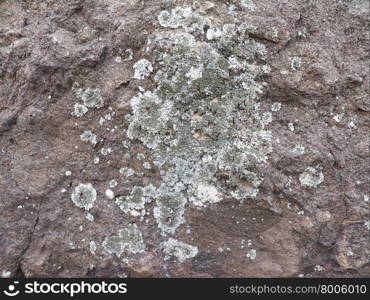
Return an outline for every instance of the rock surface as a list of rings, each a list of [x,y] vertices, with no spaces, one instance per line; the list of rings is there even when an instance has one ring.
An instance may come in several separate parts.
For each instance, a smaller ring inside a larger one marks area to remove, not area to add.
[[[93,277],[296,277],[354,277],[370,275],[369,218],[369,127],[369,4],[367,0],[281,0],[153,1],[79,0],[62,1],[52,0],[0,1],[0,276]]]

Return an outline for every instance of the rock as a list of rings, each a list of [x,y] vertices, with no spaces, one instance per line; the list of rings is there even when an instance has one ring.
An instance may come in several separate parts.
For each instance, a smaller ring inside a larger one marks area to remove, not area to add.
[[[370,271],[368,240],[369,232],[369,155],[368,46],[368,1],[249,1],[175,1],[153,0],[149,5],[142,1],[84,1],[20,1],[2,0],[0,6],[0,277],[114,277],[290,277],[294,276],[323,277],[366,276]]]

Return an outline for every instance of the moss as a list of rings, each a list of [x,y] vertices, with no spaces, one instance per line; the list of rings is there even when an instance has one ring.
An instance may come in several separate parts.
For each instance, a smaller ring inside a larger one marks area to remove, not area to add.
[[[96,191],[90,183],[86,184],[81,183],[77,186],[76,186],[74,191],[71,195],[71,199],[76,206],[88,210],[92,208],[96,199],[97,194]]]
[[[143,252],[145,249],[145,245],[143,241],[142,233],[138,228],[136,224],[129,224],[126,228],[119,230],[118,234],[110,237],[105,238],[102,245],[103,247],[108,253],[117,255],[117,257],[120,257],[124,251],[135,254]]]

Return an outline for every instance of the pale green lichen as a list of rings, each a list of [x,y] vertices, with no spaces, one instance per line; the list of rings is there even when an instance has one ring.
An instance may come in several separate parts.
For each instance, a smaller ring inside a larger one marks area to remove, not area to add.
[[[194,246],[185,243],[172,238],[171,238],[166,241],[162,243],[162,246],[165,257],[164,259],[167,260],[171,257],[176,257],[179,262],[182,263],[186,260],[195,257],[198,253],[198,248]]]
[[[94,145],[98,144],[97,143],[97,137],[94,133],[93,134],[91,130],[87,130],[85,131],[80,135],[80,139],[83,141],[92,143]]]
[[[315,188],[324,181],[324,176],[319,167],[314,167],[316,168],[310,167],[309,167],[299,176],[299,180],[302,185],[307,186],[311,188]]]
[[[76,96],[81,100],[83,101],[84,105],[88,108],[100,108],[104,106],[104,101],[101,95],[101,93],[100,89],[95,89],[89,88],[85,89],[79,88],[75,91]]]
[[[129,177],[134,175],[135,173],[135,171],[131,168],[123,167],[125,168],[120,168],[119,170],[120,174],[121,174],[126,177]]]
[[[144,188],[139,186],[135,186],[131,191],[130,195],[126,196],[121,196],[116,198],[116,203],[120,208],[123,212],[131,214],[132,216],[136,216],[140,215],[145,206],[146,203],[151,202],[154,196],[155,188],[153,185],[149,185]]]
[[[240,5],[241,3],[242,7],[246,8],[251,11],[255,11],[257,8],[255,4],[254,4],[252,0],[240,0]]]
[[[77,103],[74,105],[74,109],[72,113],[71,113],[73,116],[80,117],[84,115],[88,112],[88,108],[84,105],[79,103]]]
[[[117,257],[120,257],[124,251],[135,254],[140,253],[145,251],[145,246],[141,232],[138,228],[136,224],[129,224],[126,228],[119,230],[118,234],[110,237],[105,238],[102,245],[106,252],[117,255]]]
[[[71,195],[71,199],[76,206],[82,208],[83,208],[88,211],[90,209],[94,206],[94,203],[96,199],[97,195],[96,191],[90,183],[84,184],[83,185],[82,183],[75,187],[75,188],[72,194]]]
[[[252,26],[235,24],[213,25],[209,19],[192,11],[190,7],[178,7],[170,11],[163,11],[158,18],[162,27],[181,28],[186,32],[173,31],[159,32],[150,38],[148,44],[148,52],[152,51],[155,63],[159,68],[153,78],[157,86],[154,90],[140,93],[131,100],[132,115],[127,118],[129,125],[126,135],[132,140],[139,140],[152,151],[153,163],[159,168],[163,183],[156,189],[154,215],[163,234],[172,234],[184,221],[184,212],[187,201],[201,208],[220,201],[227,195],[242,200],[256,196],[263,178],[257,173],[259,167],[267,161],[267,155],[272,151],[271,132],[265,128],[271,120],[271,113],[261,113],[258,101],[265,84],[257,80],[271,70],[268,66],[254,62],[258,58],[263,61],[266,51],[265,47],[248,36]],[[209,25],[206,36],[210,42],[197,41],[196,37],[190,33],[204,34],[203,28],[205,24]]]

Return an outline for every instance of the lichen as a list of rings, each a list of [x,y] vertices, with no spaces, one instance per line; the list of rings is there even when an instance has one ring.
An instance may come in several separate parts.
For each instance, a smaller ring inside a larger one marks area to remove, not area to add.
[[[140,60],[134,64],[133,69],[134,67],[134,78],[139,79],[144,79],[149,76],[152,71],[153,71],[153,67],[151,63],[151,62],[146,59],[142,59]]]
[[[213,24],[209,18],[193,11],[188,7],[179,7],[160,13],[159,22],[163,27],[181,30],[159,32],[149,38],[147,52],[152,52],[154,62],[158,69],[154,75],[155,89],[141,92],[131,99],[132,114],[127,119],[129,123],[127,135],[130,140],[139,140],[152,152],[153,164],[159,169],[163,183],[156,188],[154,216],[163,235],[173,234],[183,222],[186,203],[200,207],[219,202],[225,197],[229,196],[241,201],[257,195],[262,178],[257,170],[267,161],[268,155],[272,150],[271,133],[266,127],[271,120],[271,113],[262,113],[258,101],[265,84],[259,80],[269,71],[269,67],[256,61],[263,61],[266,53],[265,46],[250,38],[249,31],[252,27],[245,24]],[[129,199],[140,193],[140,189],[134,188],[133,194],[119,201],[120,208]],[[204,25],[208,26],[205,38],[210,41],[197,40],[199,35],[204,35]],[[148,202],[139,197],[140,209]]]
[[[164,259],[167,260],[172,256],[176,257],[179,262],[182,263],[186,260],[195,257],[198,253],[198,248],[194,246],[185,243],[172,238],[171,238],[166,241],[162,243],[162,246],[165,257]]]
[[[104,99],[102,98],[100,89],[94,88],[96,89],[89,88],[85,89],[79,88],[75,90],[75,93],[78,98],[83,101],[84,105],[88,108],[100,108],[104,106]]]
[[[318,167],[312,168],[314,167],[309,167],[299,176],[299,180],[302,185],[307,186],[311,188],[315,188],[324,181],[324,176],[323,174]]]
[[[82,208],[83,208],[88,211],[89,210],[94,206],[94,203],[96,199],[97,195],[96,191],[90,183],[84,184],[83,185],[82,183],[75,187],[74,191],[71,195],[71,199],[76,206]]]
[[[127,196],[121,196],[116,198],[116,203],[120,208],[123,212],[128,213],[134,216],[140,215],[140,211],[144,209],[146,203],[148,203],[152,201],[156,189],[153,185],[149,185],[144,188],[139,186],[133,187],[130,194]]]
[[[94,133],[93,134],[91,130],[87,130],[85,131],[80,135],[80,139],[83,141],[92,143],[94,145],[98,144],[97,143],[97,137]]]
[[[141,232],[138,228],[136,224],[129,224],[126,228],[119,230],[117,235],[105,238],[102,245],[106,252],[117,255],[117,257],[120,257],[124,251],[134,254],[144,252],[145,246]]]

